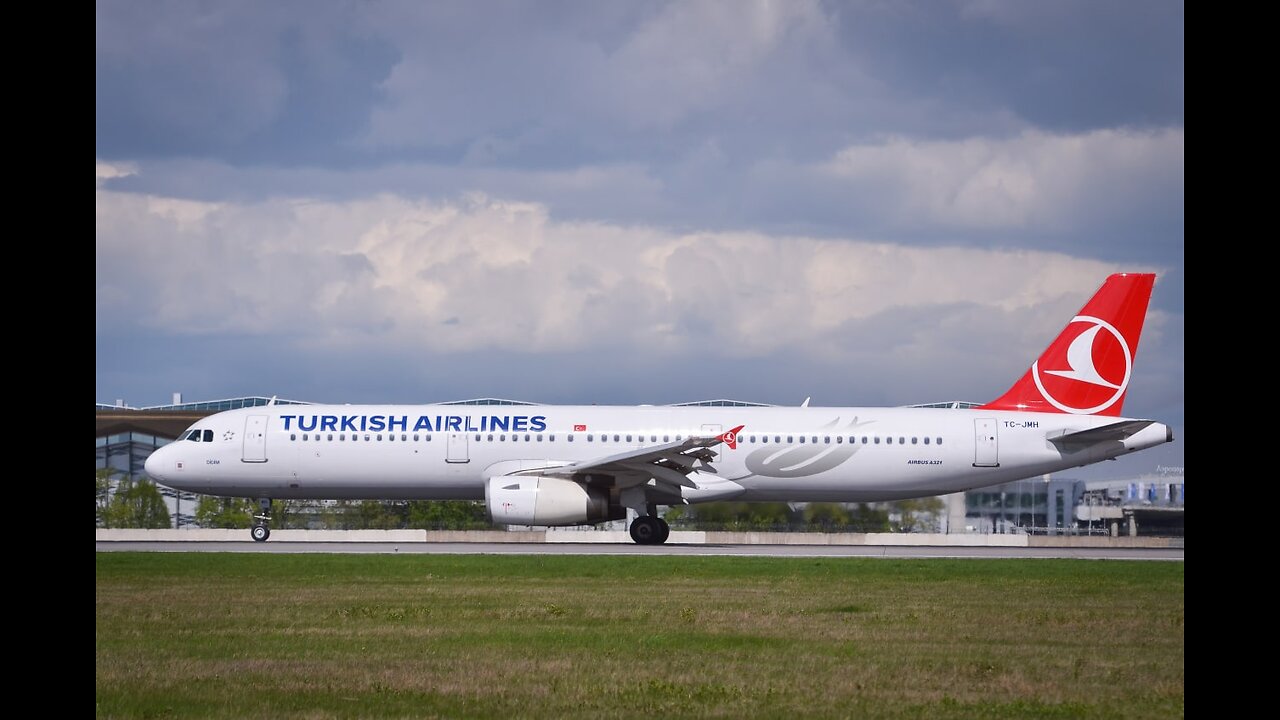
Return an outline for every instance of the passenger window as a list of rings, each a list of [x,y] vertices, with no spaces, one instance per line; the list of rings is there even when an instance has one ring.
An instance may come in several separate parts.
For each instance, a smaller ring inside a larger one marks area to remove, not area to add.
[[[791,445],[794,441],[794,436],[787,436],[787,443]]]
[[[843,442],[843,436],[836,436],[836,443],[838,444],[842,444]]]
[[[941,445],[942,443],[942,439],[941,437],[937,437],[936,439],[936,443],[937,445]]]
[[[651,438],[651,442],[657,443],[657,437],[656,435],[652,435]]]
[[[499,437],[499,441],[505,441],[505,434],[500,434]]]
[[[666,442],[670,442],[670,436],[668,435],[664,435],[663,438],[663,442],[666,443]]]
[[[542,434],[538,434],[536,438],[538,442],[542,442],[543,440],[543,436]]]
[[[555,435],[553,434],[549,434],[548,437],[548,441],[550,442],[554,442],[555,440]]]
[[[917,445],[918,438],[914,436],[911,439],[911,444],[915,445],[916,443]]]
[[[626,442],[631,442],[632,440],[632,435],[628,434],[626,436]]]
[[[476,442],[480,442],[482,438],[483,437],[479,434],[476,434],[474,439],[475,439]]]
[[[799,436],[799,442],[800,444],[804,444],[806,440],[805,437],[806,436]]]
[[[616,443],[620,442],[620,436],[617,434],[615,434],[614,437],[614,442]]]
[[[812,443],[816,444],[818,441],[818,437],[816,436],[812,436],[811,441]]]
[[[333,436],[331,432],[327,437],[328,441],[333,441]]]
[[[418,442],[420,439],[420,435],[416,433],[415,433],[413,437],[414,442]]]
[[[862,444],[868,444],[868,436],[863,436],[862,439]]]
[[[930,443],[930,439],[929,437],[925,437],[924,436],[923,441],[925,445],[929,445]]]
[[[345,433],[339,435],[339,440],[341,441],[345,441]]]
[[[525,434],[524,436],[524,440],[525,442],[529,442],[531,437],[529,434]]]
[[[831,440],[830,436],[824,436],[824,444],[830,444]]]
[[[905,444],[905,438],[904,436],[900,436],[898,442],[900,444]]]
[[[425,434],[424,436],[426,442],[430,442],[432,439],[432,435],[430,434]]]
[[[306,442],[309,438],[308,434],[304,433],[302,436],[302,440]]]
[[[774,442],[777,443],[781,443],[781,436],[774,436]]]
[[[407,434],[402,433],[401,437],[401,441],[403,442],[407,441]]]
[[[574,434],[570,434],[566,437],[568,442],[573,442],[575,438]]]
[[[490,433],[487,437],[487,441],[492,442],[494,436],[491,434]]]
[[[593,442],[593,434],[587,434],[586,438],[588,442]]]
[[[291,434],[290,438],[292,442],[297,440],[297,438],[296,434]]]
[[[381,433],[376,434],[376,440],[380,442],[384,439]]]
[[[388,438],[387,436],[388,441],[395,441],[395,435],[393,434],[388,434]],[[479,436],[477,436],[477,441],[479,438]]]
[[[875,436],[874,439],[874,444],[880,444],[880,440],[879,436]]]

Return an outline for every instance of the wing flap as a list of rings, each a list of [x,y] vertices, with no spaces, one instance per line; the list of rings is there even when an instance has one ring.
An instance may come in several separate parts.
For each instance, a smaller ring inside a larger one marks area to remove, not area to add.
[[[709,464],[718,455],[712,448],[724,442],[730,442],[732,447],[736,446],[736,434],[741,426],[724,434],[712,436],[691,436],[682,440],[632,450],[600,458],[540,470],[537,474],[568,478],[580,481],[590,478],[595,481],[602,477],[612,478],[615,485],[629,486],[646,483],[651,479],[670,488],[672,492],[679,493],[678,487],[697,488],[698,484],[688,476],[694,473],[716,474],[716,470]]]

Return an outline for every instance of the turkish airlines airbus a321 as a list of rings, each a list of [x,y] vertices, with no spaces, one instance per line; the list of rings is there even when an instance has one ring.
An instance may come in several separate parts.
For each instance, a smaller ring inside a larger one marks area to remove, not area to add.
[[[145,463],[148,476],[172,488],[211,495],[257,498],[262,509],[250,534],[257,541],[266,541],[272,499],[375,499],[484,500],[495,523],[546,526],[591,524],[625,518],[628,507],[640,515],[630,526],[631,537],[639,544],[665,543],[670,531],[656,506],[717,501],[882,501],[952,493],[1091,464],[1172,441],[1172,428],[1152,420],[1120,416],[1155,275],[1113,274],[1017,382],[998,399],[970,409],[827,407],[336,405],[273,405],[225,411],[199,420],[176,441],[155,451]]]

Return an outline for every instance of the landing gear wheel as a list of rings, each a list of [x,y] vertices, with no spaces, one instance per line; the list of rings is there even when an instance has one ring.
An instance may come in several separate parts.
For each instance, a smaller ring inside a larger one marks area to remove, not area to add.
[[[656,518],[660,526],[660,533],[655,544],[665,544],[670,536],[670,528],[668,523],[662,518]]]
[[[642,516],[635,519],[630,526],[630,534],[635,543],[643,545],[658,544],[663,540],[662,527],[659,519],[651,516]]]
[[[272,502],[271,498],[258,498],[258,501],[260,510],[259,514],[253,516],[255,522],[251,529],[251,536],[254,541],[259,542],[264,542],[270,537],[269,523],[271,519],[271,510]]]

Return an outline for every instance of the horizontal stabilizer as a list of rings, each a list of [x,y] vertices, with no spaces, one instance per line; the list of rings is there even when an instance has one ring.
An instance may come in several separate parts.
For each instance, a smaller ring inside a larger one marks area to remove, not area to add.
[[[1153,424],[1153,420],[1127,420],[1094,428],[1068,433],[1054,437],[1048,437],[1049,441],[1059,445],[1090,445],[1102,442],[1121,442]]]

